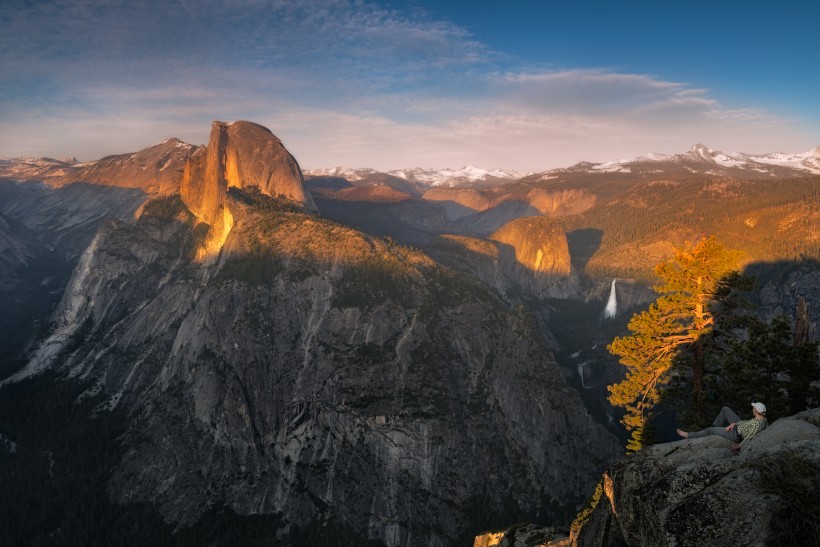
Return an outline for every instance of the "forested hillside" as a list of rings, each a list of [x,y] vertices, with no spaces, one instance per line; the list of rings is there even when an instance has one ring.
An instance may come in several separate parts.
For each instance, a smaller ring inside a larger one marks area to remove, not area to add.
[[[711,234],[743,251],[745,262],[820,258],[820,177],[812,176],[778,181],[746,181],[705,178],[684,181],[660,180],[636,184],[622,194],[600,201],[585,213],[562,219],[567,231],[595,230],[600,232],[600,246],[595,250],[586,266],[587,273],[604,276],[647,277],[653,264],[670,251],[672,245],[694,240],[703,234]]]

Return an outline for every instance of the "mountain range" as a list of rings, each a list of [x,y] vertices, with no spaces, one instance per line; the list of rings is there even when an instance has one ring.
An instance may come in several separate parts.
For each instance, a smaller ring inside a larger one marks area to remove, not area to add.
[[[582,162],[566,169],[567,171],[586,172],[620,172],[624,173],[653,172],[661,173],[674,169],[681,169],[694,173],[713,175],[758,177],[765,176],[792,176],[796,173],[820,174],[820,146],[804,153],[790,154],[777,153],[758,155],[739,153],[726,153],[708,148],[701,144],[696,144],[689,151],[679,154],[649,154],[644,156],[601,163]],[[563,170],[554,170],[541,175],[546,177]]]
[[[204,526],[212,509],[226,508],[238,515],[269,515],[277,520],[270,530],[286,544],[303,545],[299,535],[318,526],[357,545],[372,541],[393,546],[462,544],[488,523],[519,516],[552,520],[570,516],[603,465],[620,451],[616,437],[588,414],[578,393],[568,386],[532,319],[478,281],[434,261],[424,253],[322,218],[306,190],[297,163],[271,131],[250,122],[214,122],[207,147],[191,149],[175,191],[156,193],[130,218],[101,218],[92,239],[77,260],[46,331],[26,352],[24,366],[4,365],[5,384],[13,386],[56,376],[58,382],[78,382],[79,400],[94,400],[94,414],[117,413],[115,461],[101,480],[112,501],[124,507],[150,506],[162,519],[186,527]],[[555,247],[524,246],[505,259],[530,261],[539,275],[562,276],[570,270],[566,239],[560,227],[548,222],[540,229],[556,241]],[[39,441],[28,428],[16,429],[5,414],[0,417],[0,434],[9,431],[21,460]],[[495,235],[499,245],[516,247],[513,229]],[[47,194],[89,184],[64,183],[47,188]],[[53,447],[52,455],[62,467],[71,455]],[[20,478],[48,471],[35,463]],[[30,183],[10,182],[10,193]]]
[[[697,144],[686,152],[675,154],[651,154],[601,163],[581,162],[566,168],[558,168],[536,173],[521,173],[515,170],[485,169],[470,165],[457,169],[410,168],[381,171],[371,168],[354,168],[344,167],[304,169],[303,176],[310,178],[340,178],[352,183],[373,181],[374,175],[388,175],[426,188],[443,187],[490,187],[533,177],[546,180],[564,173],[663,173],[680,170],[696,174],[752,177],[756,178],[793,176],[801,174],[820,174],[820,146],[805,152],[792,154],[780,153],[759,154],[727,153]],[[99,160],[78,162],[74,159],[60,160],[49,158],[14,158],[0,159],[0,177],[21,181],[36,180],[55,186],[78,181],[144,188],[150,193],[172,191],[188,156],[200,147],[185,143],[175,138],[171,138],[138,152],[105,157]]]
[[[498,184],[520,178],[525,175],[513,170],[493,169],[485,170],[472,165],[468,165],[458,169],[449,168],[437,169],[412,168],[391,170],[384,172],[385,174],[429,187],[444,186],[448,187],[459,186],[473,186]],[[333,168],[308,169],[304,171],[305,176],[314,177],[338,177],[343,178],[351,182],[360,181],[380,172],[371,168],[351,168],[340,166]]]
[[[54,537],[80,544],[90,527],[113,541],[127,527],[131,543],[178,544],[187,533],[195,545],[273,536],[283,545],[319,544],[413,546],[466,544],[481,530],[524,519],[566,523],[593,488],[604,466],[619,454],[624,437],[606,400],[606,386],[620,374],[605,345],[624,330],[630,314],[655,298],[648,282],[651,266],[682,242],[710,232],[745,252],[748,271],[763,272],[757,297],[763,315],[788,311],[799,295],[810,301],[811,333],[817,333],[820,297],[816,266],[820,255],[820,181],[817,150],[792,156],[723,154],[698,145],[682,154],[574,166],[535,174],[479,170],[301,170],[296,159],[270,130],[252,122],[214,122],[205,147],[170,139],[139,152],[83,162],[20,158],[0,161],[0,298],[5,312],[0,319],[0,480],[6,485],[0,505],[22,513],[0,538],[12,544],[47,543]],[[58,490],[54,467],[70,478],[93,466],[95,478]],[[602,311],[614,300],[617,304],[604,321]],[[64,491],[80,488],[63,504]]]
[[[820,146],[803,153],[790,154],[778,153],[763,154],[725,153],[696,143],[688,152],[676,154],[661,154],[653,153],[637,157],[600,163],[582,162],[566,168],[553,169],[538,173],[520,173],[514,170],[491,169],[487,170],[470,165],[457,169],[428,169],[416,168],[389,170],[385,174],[433,187],[443,186],[448,187],[465,186],[476,187],[497,185],[527,177],[534,176],[546,179],[564,172],[589,173],[661,173],[677,169],[710,175],[743,176],[792,176],[799,173],[820,174]],[[305,177],[339,177],[351,182],[362,181],[380,171],[370,168],[349,168],[340,166],[333,168],[310,169],[304,171]]]
[[[0,160],[0,178],[18,181],[37,181],[56,187],[75,182],[82,182],[129,188],[138,188],[149,194],[174,192],[178,185],[181,174],[188,157],[199,148],[174,138],[170,138],[138,152],[108,156],[96,161],[78,162],[74,159],[66,160],[57,160],[49,158],[20,158]]]

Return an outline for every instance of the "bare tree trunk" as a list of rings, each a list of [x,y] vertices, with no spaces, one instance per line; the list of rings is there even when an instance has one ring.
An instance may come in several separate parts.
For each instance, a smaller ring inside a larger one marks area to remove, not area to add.
[[[809,323],[808,305],[802,296],[798,298],[796,310],[795,332],[794,333],[793,346],[799,346],[804,344],[808,341]]]

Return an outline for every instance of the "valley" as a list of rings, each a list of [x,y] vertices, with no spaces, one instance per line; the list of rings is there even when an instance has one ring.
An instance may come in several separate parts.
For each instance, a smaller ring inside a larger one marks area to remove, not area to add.
[[[744,252],[744,270],[756,274],[760,283],[753,295],[761,315],[791,314],[800,295],[809,302],[810,334],[816,336],[820,314],[820,182],[818,150],[796,155],[728,155],[699,145],[682,154],[576,166],[528,175],[497,170],[304,170],[276,136],[260,124],[213,122],[208,146],[193,146],[172,138],[140,152],[80,163],[22,158],[0,162],[0,296],[3,300],[0,433],[16,450],[0,449],[0,456],[19,480],[49,484],[47,452],[68,475],[78,468],[68,450],[33,435],[14,406],[54,396],[32,419],[60,422],[84,440],[102,434],[94,460],[106,463],[83,496],[101,496],[112,523],[136,518],[134,536],[170,545],[220,537],[208,521],[228,522],[249,534],[273,535],[296,546],[311,538],[349,538],[350,545],[462,545],[483,530],[527,519],[565,526],[594,488],[602,469],[622,453],[626,436],[607,398],[607,386],[620,378],[619,364],[605,347],[625,330],[630,317],[654,300],[652,267],[682,243],[709,233]],[[50,512],[41,522],[58,522]]]

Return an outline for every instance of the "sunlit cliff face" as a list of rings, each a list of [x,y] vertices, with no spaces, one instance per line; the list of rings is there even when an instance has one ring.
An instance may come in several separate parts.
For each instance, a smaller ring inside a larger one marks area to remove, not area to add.
[[[554,275],[566,276],[571,272],[570,256],[566,236],[558,223],[544,217],[528,217],[511,221],[492,234],[489,239],[511,246],[515,253],[515,257],[520,264],[533,272]]]
[[[180,184],[180,194],[183,201],[195,216],[210,227],[202,247],[197,254],[198,260],[206,260],[219,254],[233,226],[233,215],[225,201],[228,187],[245,188],[255,186],[264,194],[274,197],[281,197],[302,205],[309,210],[316,210],[309,194],[304,190],[302,174],[296,161],[273,134],[267,129],[254,123],[243,121],[229,123],[214,121],[207,147],[199,151],[188,160]]]
[[[197,251],[197,261],[207,261],[217,256],[223,247],[233,227],[234,220],[230,209],[225,205],[221,211],[216,220],[211,226],[204,243]]]

